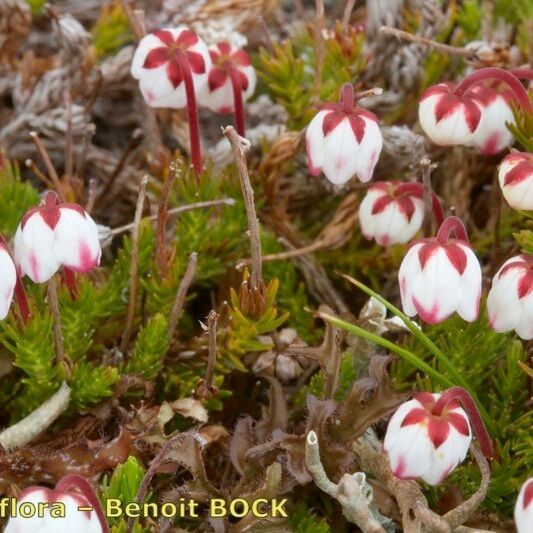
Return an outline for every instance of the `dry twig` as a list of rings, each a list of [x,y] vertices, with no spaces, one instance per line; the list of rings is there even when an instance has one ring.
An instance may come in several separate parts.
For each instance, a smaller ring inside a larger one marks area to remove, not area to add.
[[[187,267],[183,277],[178,288],[169,318],[168,331],[169,338],[172,339],[184,304],[186,295],[194,277],[196,271],[197,259],[197,253],[195,251],[189,255]]]

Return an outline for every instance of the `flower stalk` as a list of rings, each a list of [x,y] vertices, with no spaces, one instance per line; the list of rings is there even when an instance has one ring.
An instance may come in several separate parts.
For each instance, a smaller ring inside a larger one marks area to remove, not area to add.
[[[468,235],[464,224],[461,219],[455,216],[448,216],[442,223],[437,233],[436,238],[439,243],[444,244],[448,239],[450,235],[453,231],[457,239],[465,241],[467,243],[469,243]]]
[[[232,87],[234,101],[235,115],[235,125],[237,133],[243,138],[245,135],[245,126],[244,109],[242,89],[237,70],[230,64],[228,64],[228,74],[230,78]]]

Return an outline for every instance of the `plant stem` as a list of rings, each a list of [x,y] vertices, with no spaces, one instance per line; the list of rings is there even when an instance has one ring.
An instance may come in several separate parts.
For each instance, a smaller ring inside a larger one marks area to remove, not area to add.
[[[514,68],[516,69],[511,69],[508,71],[516,77],[521,80],[533,80],[533,68]]]
[[[342,20],[342,26],[343,30],[346,34],[349,28],[350,17],[354,7],[356,0],[347,0],[343,13]]]
[[[231,81],[233,93],[235,113],[235,125],[238,134],[243,137],[245,136],[245,122],[243,100],[243,93],[237,71],[231,64],[228,68],[228,73]]]
[[[456,87],[454,91],[455,95],[460,96],[464,95],[466,91],[473,86],[486,80],[493,79],[505,83],[512,91],[515,95],[517,100],[525,111],[529,113],[533,113],[533,106],[530,101],[528,93],[517,77],[509,72],[499,68],[493,67],[489,67],[480,69],[463,79]]]
[[[432,219],[431,215],[432,207],[432,199],[433,193],[431,183],[431,174],[432,168],[431,161],[425,158],[420,162],[422,169],[423,197],[424,203],[424,230],[423,232],[425,237],[430,237],[432,234]]]
[[[476,58],[476,53],[474,50],[470,50],[460,47],[452,46],[437,42],[427,38],[409,33],[392,27],[382,26],[379,31],[384,34],[387,35],[418,44],[422,44],[443,52],[464,57],[470,59]]]
[[[178,288],[169,318],[168,327],[168,335],[170,340],[172,339],[184,304],[186,295],[195,275],[197,262],[197,253],[195,251],[189,255],[187,267],[183,277]]]
[[[48,302],[53,319],[53,323],[55,343],[56,365],[62,365],[64,361],[64,349],[62,333],[60,312],[57,291],[57,284],[55,276],[52,276],[48,283]]]
[[[68,267],[64,267],[63,272],[64,278],[64,282],[69,291],[71,297],[74,301],[77,296],[77,285],[74,271]]]
[[[17,279],[14,291],[15,296],[22,320],[26,324],[29,320],[31,316],[27,295],[23,284],[21,279],[17,274]]]
[[[180,49],[176,49],[175,56],[180,68],[185,87],[187,102],[187,108],[190,139],[190,147],[192,164],[197,177],[201,174],[202,170],[201,152],[199,126],[198,112],[195,92],[191,69],[185,53]]]
[[[168,216],[173,216],[196,209],[213,207],[224,206],[234,206],[236,201],[232,198],[220,199],[194,203],[181,206],[168,210]],[[114,236],[130,230],[134,227],[134,223],[130,223],[113,229],[109,232]],[[152,222],[157,220],[158,215],[153,215],[147,218]]]
[[[94,489],[84,477],[76,474],[72,474],[64,477],[58,482],[55,488],[56,491],[65,493],[72,489],[75,489],[81,493],[86,498],[93,508],[96,513],[100,523],[103,533],[109,533],[109,529],[102,507]]]
[[[442,223],[437,233],[436,238],[439,243],[444,244],[448,239],[452,231],[454,232],[456,238],[465,241],[468,245],[469,239],[465,227],[461,219],[455,216],[448,216]]]
[[[443,411],[450,402],[458,400],[466,411],[468,415],[476,436],[480,443],[481,450],[487,458],[494,458],[494,452],[490,438],[472,396],[462,387],[456,386],[443,392],[433,408],[432,413],[437,416],[441,416]]]
[[[325,28],[325,17],[324,0],[315,0],[315,23],[314,27],[315,39],[315,56],[316,60],[315,69],[315,76],[313,90],[313,95],[316,102],[320,101],[320,95],[322,83],[323,67],[325,52],[325,45],[323,31]]]
[[[340,103],[342,107],[344,113],[348,114],[353,112],[354,102],[354,89],[352,83],[344,83],[341,89],[340,99]]]
[[[170,171],[168,176],[164,183],[160,196],[157,219],[156,230],[156,258],[159,274],[162,280],[166,279],[168,275],[168,257],[166,247],[166,226],[168,215],[168,199],[171,188],[179,172],[179,167],[173,162],[170,166]]]
[[[423,198],[425,189],[423,184],[415,182],[406,182],[408,183],[403,183],[396,188],[396,193],[400,195],[406,193],[414,194],[419,198]],[[437,225],[440,227],[445,217],[443,208],[439,198],[432,190],[431,193],[431,203],[433,215]]]
[[[57,193],[60,197],[63,202],[65,200],[62,189],[62,185],[60,181],[59,177],[52,163],[47,151],[45,147],[41,141],[38,135],[35,131],[31,131],[29,134],[35,145],[47,170],[49,177],[54,185]]]
[[[259,224],[255,207],[254,196],[254,192],[250,180],[246,161],[245,152],[249,150],[250,144],[248,140],[238,135],[233,126],[228,126],[223,131],[231,145],[237,167],[246,210],[251,248],[251,265],[250,288],[257,289],[262,281],[262,256]]]
[[[205,394],[208,394],[213,388],[213,383],[217,353],[217,323],[219,316],[213,309],[208,316],[209,349],[208,360],[206,372],[202,388]]]
[[[131,239],[131,255],[129,279],[130,292],[129,297],[129,301],[125,328],[120,347],[120,351],[125,355],[128,348],[133,326],[135,315],[138,287],[138,266],[139,244],[140,224],[144,207],[146,193],[146,189],[148,181],[148,174],[141,179],[138,196]]]

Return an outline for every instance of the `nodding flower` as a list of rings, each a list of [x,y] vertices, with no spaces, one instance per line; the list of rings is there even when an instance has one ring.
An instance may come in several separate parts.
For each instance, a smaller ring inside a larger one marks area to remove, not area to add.
[[[533,154],[525,152],[514,152],[507,155],[500,164],[498,174],[499,183],[504,197],[511,208],[518,210],[533,210]]]
[[[530,477],[522,486],[515,504],[514,516],[517,533],[530,533],[533,529],[533,477]]]
[[[374,114],[356,105],[357,96],[351,84],[347,83],[342,87],[339,103],[324,105],[307,127],[306,136],[307,158],[310,174],[317,176],[321,171],[332,184],[341,185],[347,182],[355,175],[362,182],[366,182],[371,179],[382,148],[383,141],[377,118]]]
[[[142,38],[136,49],[132,60],[131,71],[132,76],[139,81],[139,86],[144,99],[149,106],[160,108],[187,108],[191,143],[191,157],[195,171],[198,175],[202,169],[197,104],[196,95],[202,91],[207,83],[208,73],[211,67],[211,58],[206,45],[197,34],[183,25],[176,28],[158,29]]]
[[[208,81],[204,89],[199,95],[200,104],[217,113],[224,114],[235,113],[236,119],[236,129],[240,136],[245,136],[244,111],[243,102],[248,100],[254,93],[257,80],[255,70],[252,65],[250,56],[243,50],[235,47],[226,42],[219,42],[208,49],[213,63],[208,73]]]
[[[377,182],[370,187],[359,208],[359,219],[362,233],[368,240],[375,239],[380,246],[389,246],[395,244],[403,244],[409,242],[421,228],[424,218],[424,188],[421,183],[392,181],[390,182]],[[442,223],[443,217],[442,207],[437,197],[432,194],[433,207],[438,224]]]
[[[464,145],[470,143],[480,149],[483,153],[494,154],[506,147],[512,141],[512,137],[506,130],[505,122],[513,120],[508,101],[513,100],[526,110],[533,111],[532,105],[527,92],[516,76],[502,69],[490,67],[477,70],[457,85],[447,82],[430,87],[423,93],[419,103],[419,119],[422,129],[434,143],[443,146]],[[498,82],[498,91],[487,85],[487,80]],[[500,87],[503,83],[509,90],[501,93]]]
[[[442,224],[436,237],[414,241],[404,257],[399,270],[399,281],[402,305],[405,313],[411,317],[418,314],[423,321],[429,324],[437,324],[456,312],[464,319],[470,322],[478,317],[481,293],[482,277],[480,264],[470,246],[464,226],[458,217],[447,217]],[[456,238],[449,238],[453,230]]]
[[[33,281],[39,283],[46,282],[58,271],[61,266],[76,272],[85,273],[93,269],[100,263],[101,251],[97,227],[90,215],[80,206],[74,203],[61,203],[57,194],[53,191],[48,191],[40,205],[27,211],[17,229],[14,244],[14,258],[17,269],[22,276],[27,275]]]
[[[100,503],[91,485],[82,477],[78,475],[70,475],[61,479],[53,490],[42,486],[31,486],[23,490],[16,501],[18,512],[10,517],[4,531],[6,533],[19,533],[23,531],[33,531],[41,533],[69,533],[74,531],[78,533],[109,533],[109,529]],[[47,504],[40,512],[28,517],[20,512],[21,507],[30,505],[36,509],[43,503]]]
[[[17,284],[17,273],[15,265],[12,259],[4,239],[0,235],[0,320],[5,319],[9,312],[11,305],[15,288]]]
[[[390,419],[384,440],[383,449],[387,455],[394,475],[401,479],[414,479],[419,478],[431,485],[440,484],[450,472],[454,470],[465,458],[471,442],[473,429],[483,452],[489,458],[493,456],[492,444],[473,400],[466,390],[459,387],[453,387],[441,393],[420,392],[399,407]]]
[[[497,332],[505,332],[513,330],[524,340],[529,340],[533,338],[533,255],[523,253],[506,261],[493,278],[492,285],[487,298],[487,307],[490,326]]]

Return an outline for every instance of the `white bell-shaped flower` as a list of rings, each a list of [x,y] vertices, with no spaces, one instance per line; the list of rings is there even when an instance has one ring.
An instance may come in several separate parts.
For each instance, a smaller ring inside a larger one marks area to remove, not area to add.
[[[16,232],[14,244],[14,253],[15,263],[21,275],[26,275],[35,282],[40,283],[48,281],[57,271],[62,266],[77,272],[88,272],[99,264],[101,253],[97,227],[94,221],[78,204],[60,203],[58,196],[55,192],[49,191],[41,205],[31,209],[25,214]]]
[[[533,477],[531,477],[523,484],[520,491],[515,505],[514,516],[517,533],[531,533],[533,530]]]
[[[188,106],[182,61],[185,60],[189,65],[193,83],[196,92],[202,91],[207,82],[207,73],[211,67],[211,59],[206,45],[194,32],[183,25],[176,28],[159,29],[143,37],[136,48],[131,65],[131,75],[138,80],[142,95],[149,106],[160,108],[183,108]]]
[[[492,285],[487,298],[487,307],[490,326],[497,332],[505,332],[513,330],[524,340],[533,339],[533,256],[524,253],[507,260],[493,278]]]
[[[17,281],[17,274],[15,265],[4,243],[0,241],[0,320],[5,319],[9,312],[13,297],[13,295]]]
[[[423,321],[429,324],[440,323],[456,311],[464,319],[470,322],[478,317],[482,278],[480,263],[468,243],[464,227],[457,217],[448,217],[441,226],[436,238],[429,238],[415,241],[406,254],[399,269],[399,281],[402,305],[405,313],[411,317],[418,314]],[[458,230],[459,223],[462,229],[462,237],[449,239],[449,233],[453,230]]]
[[[498,177],[503,196],[508,203],[513,209],[520,210],[533,210],[533,154],[525,152],[515,152],[506,156],[500,163]]]
[[[446,146],[460,145],[465,144],[472,140],[481,120],[483,106],[474,93],[469,93],[465,95],[454,95],[454,85],[449,83],[441,83],[427,89],[422,95],[419,104],[419,120],[422,128],[428,137],[437,145]]]
[[[359,219],[362,233],[368,240],[375,239],[378,245],[385,246],[409,242],[421,228],[424,216],[423,188],[419,189],[415,183],[389,182],[378,182],[370,187],[359,208]]]
[[[323,106],[307,127],[306,136],[307,157],[309,172],[315,176],[322,172],[331,183],[338,185],[346,184],[354,175],[362,182],[366,182],[371,179],[382,148],[383,141],[377,118],[374,114],[354,104],[353,87],[349,84],[345,84],[342,90],[340,103]]]
[[[383,448],[388,457],[393,474],[400,479],[414,479],[419,478],[431,485],[437,485],[464,460],[472,439],[472,434],[467,413],[456,403],[450,403],[438,415],[433,412],[441,395],[423,392],[417,394],[410,400],[401,405],[390,419],[384,440]]]

